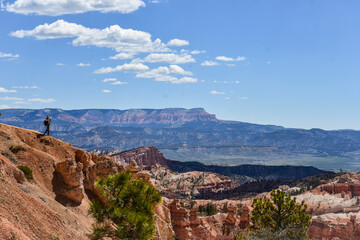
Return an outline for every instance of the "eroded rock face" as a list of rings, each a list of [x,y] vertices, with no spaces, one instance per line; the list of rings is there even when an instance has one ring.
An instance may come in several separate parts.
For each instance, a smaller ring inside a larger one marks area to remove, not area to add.
[[[129,164],[133,159],[137,164],[139,166],[150,165],[154,165],[158,164],[163,166],[167,166],[168,165],[168,161],[158,149],[154,147],[144,147],[136,149],[123,153],[122,153],[112,156],[113,159],[121,164]]]
[[[224,235],[230,235],[232,233],[235,228],[235,227],[238,222],[237,218],[236,217],[235,208],[231,207],[229,207],[228,210],[228,212],[225,220],[224,221],[223,226],[224,224]]]
[[[192,239],[193,235],[191,227],[190,228],[189,211],[186,209],[181,207],[181,206],[178,200],[173,200],[169,207],[170,209],[172,220],[173,225],[173,229],[177,237],[177,239],[181,240]]]
[[[202,193],[217,193],[237,187],[239,184],[228,177],[219,174],[207,172],[200,172],[196,171],[181,173],[174,172],[162,166],[157,165],[154,166],[143,168],[143,172],[149,173],[154,181],[155,186],[159,192],[161,192],[165,197],[174,198],[186,195],[191,196],[196,196]]]
[[[83,164],[79,162],[77,164],[75,160],[65,160],[65,161],[58,163],[55,168],[53,183],[53,189],[56,196],[59,201],[63,202],[69,199],[73,201],[74,203],[81,204],[82,200],[84,197],[83,178],[84,180],[83,171]]]
[[[360,239],[360,213],[355,214],[327,214],[313,218],[312,223],[308,231],[308,235],[310,238],[319,239]]]
[[[197,210],[194,208],[190,210],[190,226],[192,230],[192,232],[195,238],[200,239],[212,239],[212,237],[208,229],[202,225],[202,221],[201,220],[197,215]]]
[[[249,225],[249,221],[248,216],[250,212],[250,210],[248,206],[243,206],[241,210],[241,214],[239,226],[242,229],[246,229]]]
[[[154,240],[165,240],[172,239],[175,234],[175,233],[172,228],[171,221],[171,217],[170,210],[163,204],[158,204],[155,208],[155,222],[154,220],[155,228],[155,232],[156,238],[155,236]]]
[[[18,183],[24,183],[26,180],[24,173],[20,170],[11,164],[0,157],[0,178],[3,178],[4,176],[8,176],[15,179]]]
[[[95,180],[101,177],[105,177],[110,174],[114,174],[121,171],[124,171],[124,168],[115,163],[115,161],[111,160],[106,160],[104,161],[100,161],[85,169],[84,172],[85,173],[84,186],[85,189],[88,190],[97,195],[99,195],[98,191],[95,187],[94,184]]]
[[[80,162],[86,167],[90,166],[92,163],[92,158],[91,154],[86,151],[81,149],[77,149],[75,154],[75,158],[76,162]]]

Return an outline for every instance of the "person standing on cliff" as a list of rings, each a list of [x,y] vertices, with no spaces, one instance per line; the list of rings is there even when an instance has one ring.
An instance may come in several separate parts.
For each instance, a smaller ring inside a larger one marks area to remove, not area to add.
[[[44,121],[44,125],[46,126],[46,130],[44,134],[45,136],[47,132],[48,136],[50,132],[50,130],[49,132],[50,128],[50,124],[52,120],[48,117],[50,116],[47,116]]]

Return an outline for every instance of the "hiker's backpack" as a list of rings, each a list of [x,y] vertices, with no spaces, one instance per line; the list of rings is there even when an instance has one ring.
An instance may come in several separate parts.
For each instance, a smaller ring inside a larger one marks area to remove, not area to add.
[[[44,121],[44,125],[47,126],[49,122],[48,119],[45,119]]]

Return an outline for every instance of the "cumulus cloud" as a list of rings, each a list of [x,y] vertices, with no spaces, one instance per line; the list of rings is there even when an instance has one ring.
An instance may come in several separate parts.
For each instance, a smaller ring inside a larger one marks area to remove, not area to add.
[[[0,100],[7,101],[20,101],[25,100],[23,98],[13,97],[0,97]]]
[[[45,99],[38,98],[34,98],[32,99],[28,99],[29,102],[33,102],[44,103],[48,103],[55,102],[56,100],[51,98]]]
[[[177,47],[189,45],[189,42],[185,40],[177,39],[173,39],[171,40],[166,44],[169,46],[173,46]]]
[[[107,78],[102,81],[104,82],[114,82],[118,80],[115,78]]]
[[[196,54],[206,53],[206,51],[204,50],[194,50],[190,52],[192,53],[191,54],[197,55]]]
[[[243,61],[247,58],[243,56],[236,57],[238,58],[234,58],[223,56],[220,56],[216,57],[216,60],[225,61],[227,62],[232,61]]]
[[[212,66],[219,65],[219,63],[212,61],[203,61],[205,62],[201,63],[201,66]]]
[[[191,57],[193,56],[187,54],[179,55],[172,53],[152,53],[145,57],[144,61],[153,63],[156,62],[164,62],[172,64],[181,64],[186,63],[195,62],[195,59]]]
[[[141,78],[152,78],[156,81],[169,82],[176,84],[187,83],[196,83],[198,79],[194,78],[186,77],[178,78],[171,75],[192,75],[191,71],[186,71],[180,67],[176,65],[171,65],[168,67],[159,67],[155,69],[141,73],[137,73],[136,77]]]
[[[0,93],[14,93],[18,91],[15,90],[9,90],[2,87],[0,87]]]
[[[107,93],[111,93],[111,91],[106,89],[103,89],[102,92]]]
[[[15,54],[7,53],[0,52],[0,58],[10,59],[14,59],[19,58],[19,54]]]
[[[40,87],[34,85],[32,86],[13,86],[13,88],[18,89],[40,89]]]
[[[124,85],[129,83],[127,82],[116,81],[110,84],[114,85]]]
[[[221,92],[214,90],[213,89],[210,93],[210,94],[217,95],[221,95],[225,94],[225,92]]]
[[[130,52],[134,53],[139,52],[157,52],[170,51],[160,39],[153,41],[151,39],[151,34],[146,32],[129,29],[124,29],[117,25],[113,25],[104,29],[88,28],[78,24],[69,22],[62,20],[58,20],[50,24],[46,23],[38,26],[31,30],[19,30],[11,33],[11,36],[20,38],[29,37],[34,37],[39,40],[49,39],[70,38],[74,38],[72,42],[73,46],[90,46],[105,47],[113,49],[119,52]]]
[[[64,66],[66,64],[60,63],[56,63],[57,66]]]
[[[110,59],[116,60],[121,59],[132,59],[134,57],[135,53],[121,53],[117,54],[115,56],[111,56]]]
[[[67,14],[75,14],[93,11],[96,11],[104,13],[111,12],[130,13],[137,10],[141,7],[145,6],[144,2],[140,0],[103,0],[101,1],[91,0],[28,0],[16,0],[14,3],[5,5],[5,8],[7,11],[26,15],[31,14],[40,15],[57,16]]]
[[[181,75],[192,75],[192,73],[188,71],[186,71],[182,68],[177,65],[171,65],[168,67],[159,67],[155,69],[152,69],[152,70],[137,74],[136,77],[145,78],[154,78],[155,80],[162,81],[158,79],[164,79],[164,77],[172,74]]]
[[[101,74],[115,72],[121,71],[122,72],[136,72],[134,73],[146,71],[150,68],[149,67],[141,63],[126,63],[128,64],[119,65],[113,68],[111,67],[107,67],[99,69],[94,72],[97,74]]]
[[[89,63],[84,63],[80,62],[82,63],[77,64],[77,66],[82,67],[86,67],[92,65]]]

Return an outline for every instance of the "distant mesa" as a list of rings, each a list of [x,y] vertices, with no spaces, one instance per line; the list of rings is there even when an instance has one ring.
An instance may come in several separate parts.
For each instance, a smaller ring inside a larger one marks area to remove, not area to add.
[[[44,132],[42,121],[46,115],[53,117],[52,132],[53,136],[69,142],[75,146],[90,150],[94,149],[123,151],[144,146],[154,146],[160,150],[166,158],[181,161],[197,161],[211,165],[228,165],[232,166],[241,164],[284,165],[296,165],[313,166],[326,170],[341,170],[360,171],[360,131],[346,130],[327,131],[319,129],[291,129],[273,125],[264,125],[235,121],[218,120],[214,114],[210,114],[202,108],[185,109],[181,108],[167,108],[165,109],[130,109],[126,110],[106,109],[87,109],[73,110],[51,109],[3,109],[0,122],[38,131]]]

